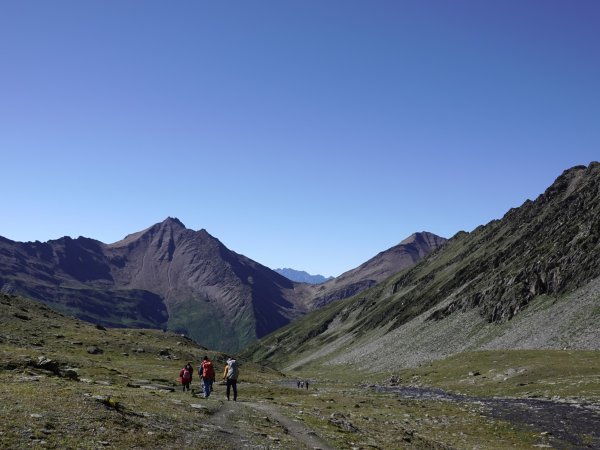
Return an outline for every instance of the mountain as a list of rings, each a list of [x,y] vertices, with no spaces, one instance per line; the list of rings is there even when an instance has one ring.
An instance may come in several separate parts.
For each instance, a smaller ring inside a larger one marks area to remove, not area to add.
[[[321,307],[334,301],[350,297],[359,293],[397,273],[415,264],[421,259],[445,243],[446,239],[429,232],[420,232],[412,235],[391,248],[380,253],[358,267],[320,285],[312,287],[311,304],[313,309]]]
[[[335,277],[325,277],[322,275],[312,275],[304,271],[300,271],[289,268],[278,268],[274,271],[280,274],[293,281],[311,284],[320,284]]]
[[[137,327],[170,329],[185,334],[207,347],[233,352],[285,325],[323,303],[309,284],[294,282],[262,265],[230,250],[205,230],[195,231],[188,229],[178,219],[168,218],[162,222],[128,236],[112,245],[84,237],[74,239],[67,237],[46,242],[16,242],[0,237],[0,292],[23,295],[46,303],[59,311],[90,322],[110,327]]]
[[[0,291],[22,294],[49,304],[56,309],[82,319],[107,326],[167,328],[184,333],[208,346],[225,350],[235,350],[287,323],[302,311],[288,299],[293,298],[293,284],[288,279],[253,261],[230,250],[204,230],[190,231],[177,219],[169,218],[162,222],[110,245],[86,238],[71,239],[67,237],[45,243],[19,243],[0,238]]]
[[[600,162],[567,170],[539,197],[507,212],[503,218],[479,227],[470,233],[460,232],[412,267],[349,299],[331,304],[260,341],[248,351],[248,356],[288,367],[297,367],[320,362],[362,365],[368,364],[376,369],[388,370],[402,366],[414,366],[463,351],[497,348],[571,348],[600,349],[600,332],[597,326],[600,314]]]

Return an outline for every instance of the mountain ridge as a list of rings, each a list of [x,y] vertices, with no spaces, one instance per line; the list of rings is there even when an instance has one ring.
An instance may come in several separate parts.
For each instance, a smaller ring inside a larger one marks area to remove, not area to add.
[[[129,234],[117,242],[106,244],[94,239],[82,237],[75,239],[67,236],[44,243],[38,242],[21,243],[0,238],[0,291],[23,295],[46,303],[62,312],[103,326],[124,327],[167,328],[187,335],[204,345],[227,351],[236,351],[263,336],[320,306],[310,286],[292,281],[263,265],[230,250],[204,229],[196,231],[188,229],[178,218],[169,218],[140,231]]]
[[[443,357],[465,349],[475,350],[497,341],[493,334],[501,331],[526,334],[524,329],[511,329],[525,317],[532,315],[525,323],[537,323],[536,311],[567,311],[572,307],[573,327],[593,336],[592,345],[600,346],[600,336],[592,318],[600,318],[600,296],[596,280],[600,275],[600,163],[594,162],[587,166],[579,166],[566,170],[535,201],[527,200],[520,207],[511,209],[501,218],[480,226],[471,232],[460,232],[411,267],[351,298],[329,305],[260,341],[248,350],[249,356],[279,364],[306,364],[327,358],[340,363],[360,364],[361,358],[370,358],[385,367],[381,353],[403,364],[418,365],[436,356]],[[576,341],[568,330],[553,328],[553,335],[544,340],[559,348]],[[589,300],[574,302],[577,294]]]
[[[319,284],[334,278],[333,276],[326,277],[320,274],[312,275],[305,271],[301,270],[297,270],[290,268],[277,268],[273,270],[280,274],[293,281],[311,284]]]
[[[446,239],[429,232],[418,232],[413,234],[396,245],[379,253],[357,267],[346,272],[337,277],[318,286],[312,287],[314,294],[314,303],[316,307],[322,307],[334,301],[350,297],[359,293],[383,281],[396,273],[413,265],[426,255],[445,244]]]

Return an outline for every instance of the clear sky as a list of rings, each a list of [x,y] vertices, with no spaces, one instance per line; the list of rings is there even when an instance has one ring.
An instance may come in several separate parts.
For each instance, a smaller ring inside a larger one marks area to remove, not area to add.
[[[2,191],[0,235],[16,241],[48,240],[64,236],[87,236],[109,244],[171,216],[195,230],[204,228],[231,249],[272,268],[288,267],[329,276],[348,271],[416,231],[426,230],[446,237],[501,217],[506,211],[540,195],[566,168],[600,159],[600,2],[595,0],[388,1],[384,0],[160,1],[140,0],[0,1],[0,184]]]

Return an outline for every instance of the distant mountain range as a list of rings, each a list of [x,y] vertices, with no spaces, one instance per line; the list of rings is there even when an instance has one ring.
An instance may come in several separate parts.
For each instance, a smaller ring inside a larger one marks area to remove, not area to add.
[[[293,281],[311,284],[319,284],[334,278],[333,276],[327,277],[320,275],[312,275],[304,271],[300,271],[289,268],[278,268],[274,271],[280,274]]]
[[[463,351],[496,348],[567,348],[600,349],[600,164],[596,162],[567,170],[539,197],[507,212],[503,218],[479,227],[470,233],[460,232],[406,270],[393,274],[352,298],[329,304],[255,344],[247,351],[246,356],[261,361],[270,361],[286,370],[319,361],[329,364],[369,364],[370,369],[384,371],[404,366],[414,366]],[[366,279],[367,267],[356,268]],[[342,280],[340,276],[326,285]]]
[[[205,345],[226,350],[238,349],[298,316],[301,312],[283,293],[293,291],[293,283],[264,266],[231,251],[204,230],[190,231],[178,219],[168,218],[163,222],[128,236],[121,241],[109,245],[87,238],[72,239],[67,237],[45,243],[19,243],[0,238],[0,291],[21,294],[45,302],[57,309],[82,319],[107,326],[167,328],[184,333]]]
[[[206,347],[227,351],[236,351],[322,305],[365,288],[374,282],[373,274],[398,272],[417,260],[413,257],[393,262],[381,260],[382,270],[364,269],[364,280],[359,269],[350,279],[342,280],[333,287],[294,282],[270,269],[228,249],[205,230],[195,231],[187,229],[178,219],[168,218],[162,222],[128,236],[116,243],[107,244],[85,237],[74,239],[67,237],[46,242],[16,242],[0,237],[0,291],[29,297],[46,303],[55,309],[81,319],[106,326],[161,328],[184,333]],[[424,255],[431,250],[429,246],[411,252],[415,255]]]

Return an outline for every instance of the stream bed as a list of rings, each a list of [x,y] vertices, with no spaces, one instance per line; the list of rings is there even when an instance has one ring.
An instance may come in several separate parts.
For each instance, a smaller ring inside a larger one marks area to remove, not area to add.
[[[489,397],[476,397],[450,393],[434,388],[402,386],[377,386],[373,388],[379,392],[393,393],[404,399],[454,402],[458,404],[476,407],[483,415],[528,426],[539,432],[550,435],[556,448],[575,449],[600,449],[600,405],[593,403],[558,400],[547,400],[532,398]]]

